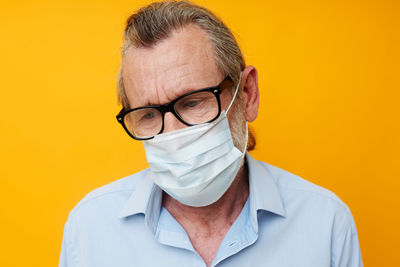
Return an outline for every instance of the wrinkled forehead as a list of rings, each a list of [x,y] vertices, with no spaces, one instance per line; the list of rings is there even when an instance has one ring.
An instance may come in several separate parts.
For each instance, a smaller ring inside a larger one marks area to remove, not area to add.
[[[223,75],[217,66],[215,60],[213,47],[206,33],[197,26],[191,25],[175,31],[166,39],[151,47],[131,47],[126,54],[123,60],[122,66],[123,70],[122,72],[125,91],[131,108],[147,105],[156,104],[165,104],[182,95],[191,91],[217,85],[223,79]]]

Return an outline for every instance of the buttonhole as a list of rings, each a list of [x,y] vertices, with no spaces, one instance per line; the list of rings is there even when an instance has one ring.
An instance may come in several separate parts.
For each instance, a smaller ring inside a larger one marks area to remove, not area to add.
[[[235,240],[234,242],[231,243],[227,246],[231,247],[236,244]]]

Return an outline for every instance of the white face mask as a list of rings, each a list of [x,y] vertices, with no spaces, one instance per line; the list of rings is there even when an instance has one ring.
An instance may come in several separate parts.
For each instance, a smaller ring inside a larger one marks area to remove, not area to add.
[[[143,141],[146,152],[147,160],[150,166],[152,179],[158,186],[172,197],[182,203],[186,205],[197,207],[210,205],[218,200],[226,191],[234,180],[239,169],[247,147],[247,123],[246,126],[246,142],[242,153],[234,146],[226,114],[229,110],[235,98],[240,82],[237,86],[232,100],[226,112],[222,111],[218,119],[212,122],[193,126],[170,132],[163,134],[157,135],[152,139]]]

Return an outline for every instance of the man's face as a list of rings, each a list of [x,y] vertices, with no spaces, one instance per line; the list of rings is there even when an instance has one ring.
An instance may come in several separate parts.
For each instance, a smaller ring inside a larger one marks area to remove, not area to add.
[[[171,36],[150,48],[130,48],[124,58],[123,63],[123,69],[124,85],[130,106],[132,108],[149,105],[154,105],[165,104],[188,92],[199,89],[217,85],[225,78],[215,64],[213,47],[206,34],[202,29],[194,25],[189,25],[181,29],[173,32]],[[186,127],[188,127],[181,122],[171,113],[165,113],[164,133]],[[228,90],[223,90],[221,96],[221,103],[222,109],[226,109],[231,101],[231,97]],[[229,112],[228,117],[233,112]]]

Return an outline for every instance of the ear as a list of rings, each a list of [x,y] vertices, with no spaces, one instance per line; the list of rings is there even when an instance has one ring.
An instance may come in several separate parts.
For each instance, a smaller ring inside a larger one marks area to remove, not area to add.
[[[245,108],[245,112],[246,120],[250,122],[254,121],[256,118],[258,113],[259,101],[258,75],[257,71],[255,67],[250,65],[245,68],[242,72],[241,82],[243,97]]]

